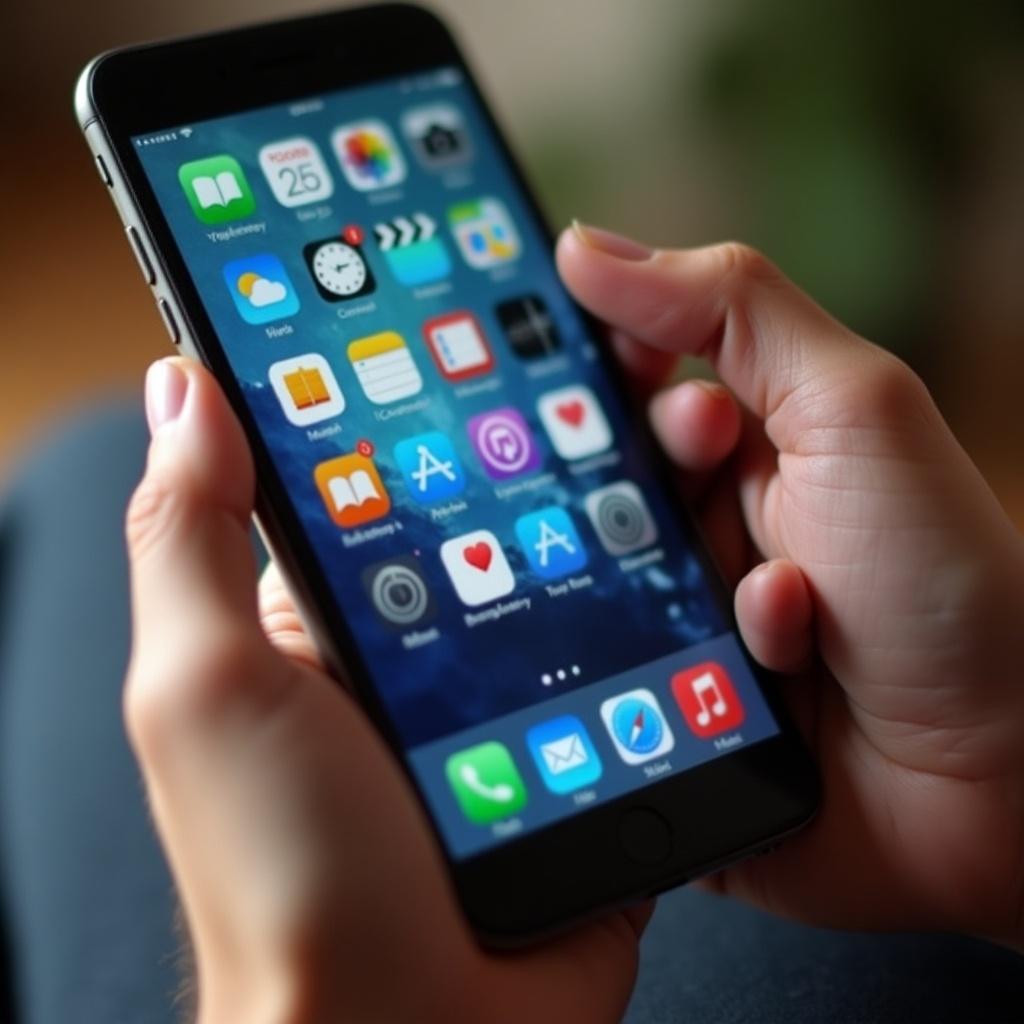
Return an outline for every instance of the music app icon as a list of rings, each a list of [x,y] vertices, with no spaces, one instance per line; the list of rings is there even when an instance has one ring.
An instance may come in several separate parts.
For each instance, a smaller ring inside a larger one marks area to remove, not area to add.
[[[721,665],[713,662],[706,662],[674,674],[671,681],[672,692],[692,732],[700,738],[709,738],[740,726],[745,718],[744,708],[727,673]]]

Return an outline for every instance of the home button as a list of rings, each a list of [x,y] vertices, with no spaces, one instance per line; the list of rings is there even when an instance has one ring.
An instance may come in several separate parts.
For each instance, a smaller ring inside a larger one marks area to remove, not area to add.
[[[650,808],[633,808],[623,814],[619,823],[619,839],[623,850],[628,858],[637,863],[647,865],[655,865],[667,860],[672,851],[673,831],[671,826],[662,815]]]

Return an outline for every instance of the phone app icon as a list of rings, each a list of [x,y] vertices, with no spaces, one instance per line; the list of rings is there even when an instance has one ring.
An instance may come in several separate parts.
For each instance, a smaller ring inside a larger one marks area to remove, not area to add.
[[[396,185],[406,178],[406,165],[398,146],[388,127],[380,120],[368,119],[339,126],[332,134],[331,141],[338,160],[348,183],[357,191],[369,191]]]
[[[296,426],[304,427],[341,414],[345,407],[344,397],[332,370],[324,357],[315,352],[275,362],[269,369],[269,379],[283,411],[289,422]]]
[[[639,688],[606,700],[601,704],[600,714],[619,755],[626,764],[637,765],[669,753],[674,748],[674,737],[654,694],[649,689]]]
[[[336,302],[371,294],[376,288],[375,280],[360,247],[363,231],[351,225],[341,235],[308,244],[302,250],[318,292],[325,301]]]
[[[405,341],[396,331],[385,331],[353,341],[347,346],[347,355],[366,396],[373,404],[385,404],[417,394],[423,387],[422,378]]]
[[[494,368],[494,357],[481,326],[475,316],[467,311],[457,311],[427,320],[423,327],[424,336],[437,368],[445,379],[456,382],[489,372]]]
[[[402,630],[427,623],[436,616],[436,606],[425,580],[418,560],[412,556],[400,556],[368,566],[360,575],[364,589],[378,615],[387,624]]]
[[[412,497],[421,504],[429,504],[456,496],[464,490],[466,482],[465,474],[450,439],[443,433],[435,431],[408,438],[398,443],[394,450],[395,460]]]
[[[248,217],[255,209],[255,201],[251,189],[237,160],[229,155],[224,154],[182,164],[178,172],[178,178],[196,218],[204,224],[214,225]]]
[[[231,261],[223,267],[223,277],[238,312],[247,323],[255,325],[262,324],[295,315],[301,306],[293,285],[282,262],[273,254],[263,254]]]
[[[482,825],[509,817],[524,807],[527,801],[526,787],[507,748],[501,743],[490,741],[457,753],[449,757],[446,763],[446,773],[449,783],[464,814],[473,823]]]
[[[510,346],[517,357],[526,360],[541,358],[552,354],[561,348],[562,342],[553,318],[544,302],[537,295],[528,295],[498,303],[495,312]]]
[[[401,123],[402,130],[420,163],[428,170],[444,170],[467,162],[472,156],[472,148],[463,117],[458,108],[448,103],[435,103],[409,110],[402,116]]]
[[[461,602],[469,606],[476,606],[498,599],[513,591],[515,584],[514,576],[504,553],[494,534],[486,530],[478,530],[447,541],[442,544],[440,551],[442,562]]]
[[[540,454],[530,430],[520,413],[512,407],[505,407],[471,417],[467,428],[473,447],[485,470],[492,479],[503,480],[532,471],[540,465]]]
[[[285,207],[295,207],[327,199],[333,194],[333,180],[318,148],[312,140],[303,136],[297,136],[264,145],[259,151],[258,162],[277,201]]]
[[[740,726],[745,719],[745,710],[725,669],[715,662],[706,662],[677,673],[672,677],[671,686],[674,697],[691,731],[699,738],[709,738]]]
[[[336,525],[346,529],[364,524],[387,515],[391,507],[390,498],[371,457],[358,453],[352,453],[322,462],[315,467],[314,478],[329,515]]]
[[[397,282],[410,287],[424,285],[447,277],[451,272],[451,262],[446,248],[437,233],[437,223],[424,212],[415,212],[407,216],[401,216],[375,223],[373,231],[377,244]]]
[[[602,766],[599,756],[583,723],[574,715],[563,715],[535,726],[529,730],[526,737],[529,748],[546,787],[553,793],[564,795],[596,782],[602,776]]]
[[[543,394],[538,401],[538,413],[554,448],[560,457],[567,460],[573,460],[597,454],[611,447],[613,439],[610,426],[593,392],[583,385],[573,385]]]
[[[474,269],[483,270],[514,260],[521,254],[521,243],[514,224],[504,204],[496,198],[486,197],[478,200],[465,202],[450,207],[448,213],[449,224],[463,257],[468,265]]]
[[[625,555],[654,543],[658,537],[657,527],[642,494],[636,485],[628,481],[620,481],[589,493],[584,500],[584,507],[603,547],[612,556]]]
[[[515,532],[520,545],[533,572],[545,579],[557,578],[582,569],[587,563],[587,553],[568,513],[561,507],[551,506],[522,516],[516,521]]]

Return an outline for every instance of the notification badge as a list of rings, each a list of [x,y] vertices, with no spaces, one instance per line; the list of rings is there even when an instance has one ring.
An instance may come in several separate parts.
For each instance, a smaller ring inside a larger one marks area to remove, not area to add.
[[[671,686],[674,697],[691,731],[699,738],[710,738],[740,726],[745,718],[744,708],[728,675],[722,666],[713,662],[706,662],[677,673],[672,677]]]

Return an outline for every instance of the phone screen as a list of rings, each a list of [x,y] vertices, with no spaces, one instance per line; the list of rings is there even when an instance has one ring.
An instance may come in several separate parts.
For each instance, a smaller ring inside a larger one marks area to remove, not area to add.
[[[134,137],[132,142],[282,481],[359,650],[361,660],[452,857],[464,859],[776,734],[779,730],[690,538],[621,399],[612,368],[556,275],[549,237],[510,165],[475,92],[457,67],[444,68]]]

